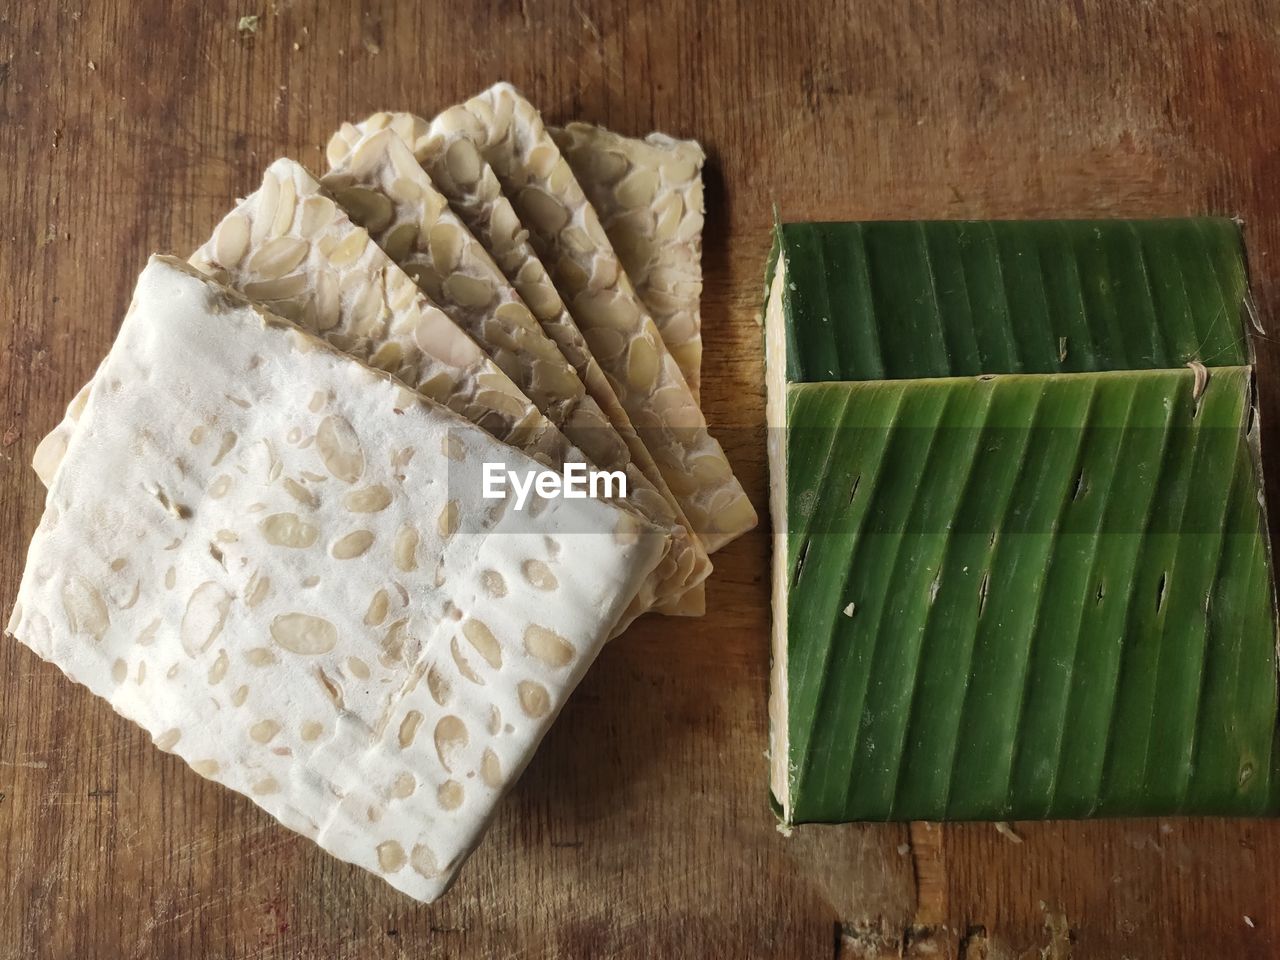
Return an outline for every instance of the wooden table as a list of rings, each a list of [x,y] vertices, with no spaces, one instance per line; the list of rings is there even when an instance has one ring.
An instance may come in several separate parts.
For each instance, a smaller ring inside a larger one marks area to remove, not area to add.
[[[278,154],[321,167],[323,142],[338,123],[386,106],[430,114],[502,77],[519,84],[553,122],[583,117],[632,134],[657,128],[701,139],[710,154],[704,317],[706,411],[758,506],[765,507],[761,358],[756,318],[773,207],[788,219],[1222,213],[1243,216],[1263,318],[1280,309],[1280,31],[1280,6],[1271,0],[1158,4],[1133,0],[989,3],[529,0],[354,5],[262,0],[182,6],[158,0],[5,4],[0,27],[0,607],[10,608],[43,493],[27,464],[36,443],[107,349],[147,253],[190,251]],[[644,620],[609,648],[580,689],[452,892],[435,907],[420,906],[278,826],[246,800],[199,779],[145,735],[13,641],[0,644],[0,958],[395,957],[891,957],[1262,958],[1280,954],[1280,822],[1190,820],[992,825],[807,828],[783,838],[766,804],[767,540],[762,529],[720,554],[702,621]],[[1280,352],[1259,342],[1270,478],[1280,477]],[[241,33],[239,17],[257,13],[257,33]]]

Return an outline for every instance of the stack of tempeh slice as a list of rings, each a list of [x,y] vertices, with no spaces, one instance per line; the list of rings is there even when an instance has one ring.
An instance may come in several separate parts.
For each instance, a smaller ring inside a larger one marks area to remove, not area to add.
[[[442,894],[600,646],[641,613],[701,614],[710,554],[753,526],[757,518],[698,408],[701,195],[699,147],[655,136],[642,142],[574,124],[566,134],[572,169],[529,103],[504,84],[429,123],[405,114],[379,114],[336,135],[328,148],[332,169],[318,180],[291,159],[273,162],[257,191],[237,204],[188,262],[152,258],[111,352],[37,450],[34,466],[50,491],[8,631],[137,722],[201,774],[244,793],[287,825],[421,900]],[[524,509],[482,496],[483,463],[519,473],[578,464],[626,475],[626,496],[533,500]],[[643,273],[634,289],[612,244]],[[583,191],[608,203],[606,232]]]

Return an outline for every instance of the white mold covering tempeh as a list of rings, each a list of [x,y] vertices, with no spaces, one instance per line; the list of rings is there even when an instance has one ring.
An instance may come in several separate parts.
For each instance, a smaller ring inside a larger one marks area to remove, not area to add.
[[[625,137],[604,128],[584,123],[570,123],[565,128],[549,130],[600,219],[606,234],[623,267],[685,377],[695,398],[699,397],[702,347],[700,314],[702,237],[705,208],[701,170],[706,156],[698,143],[653,133],[642,139]]]
[[[629,481],[627,501],[646,519],[673,530],[672,560],[666,580],[656,588],[655,603],[668,609],[705,579],[711,568],[701,544],[679,525],[673,508],[632,460],[629,448],[575,371],[478,240],[450,207],[402,139],[385,128],[354,139],[344,154],[331,157],[332,168],[320,182],[357,223],[365,227],[378,245],[461,328],[466,331],[547,418],[599,468],[625,471]]]
[[[143,727],[202,775],[237,790],[338,857],[373,871],[416,899],[431,900],[443,892],[478,839],[503,790],[513,781],[661,552],[663,535],[610,504],[590,499],[539,501],[538,510],[503,509],[507,501],[479,501],[479,463],[496,459],[528,469],[534,461],[461,418],[169,258],[154,258],[143,273],[118,338],[95,378],[33,539],[9,632]]]

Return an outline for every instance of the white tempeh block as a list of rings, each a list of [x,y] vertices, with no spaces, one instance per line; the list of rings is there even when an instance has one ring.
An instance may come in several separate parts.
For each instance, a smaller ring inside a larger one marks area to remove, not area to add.
[[[448,410],[255,306],[172,258],[153,258],[143,273],[118,338],[95,378],[34,536],[8,632],[149,731],[160,748],[177,753],[200,774],[245,794],[288,826],[422,901],[439,897],[479,838],[502,792],[519,772],[663,550],[663,534],[610,504],[595,500],[539,500],[536,511],[480,498],[480,464],[487,459],[530,470],[536,462]]]

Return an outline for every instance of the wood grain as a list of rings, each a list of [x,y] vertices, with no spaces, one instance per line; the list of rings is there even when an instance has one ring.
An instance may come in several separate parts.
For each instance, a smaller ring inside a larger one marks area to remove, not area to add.
[[[43,493],[27,465],[33,448],[109,346],[137,274],[151,250],[188,253],[278,154],[320,167],[324,140],[338,123],[384,107],[429,114],[504,77],[516,83],[556,122],[585,118],[631,134],[657,129],[701,139],[709,153],[704,395],[709,419],[759,507],[765,506],[761,360],[756,317],[773,206],[786,218],[1222,214],[1244,217],[1261,316],[1280,308],[1280,182],[1280,8],[1268,0],[1015,2],[576,0],[178,5],[159,0],[7,4],[0,18],[0,496],[0,607],[10,608]],[[1204,820],[1015,824],[1012,838],[988,826],[856,826],[777,833],[766,800],[767,538],[761,530],[720,554],[702,621],[644,620],[608,650],[576,695],[455,888],[440,905],[422,907],[276,826],[247,801],[201,780],[16,642],[0,642],[0,958],[305,957],[1068,957],[1272,957],[1280,948],[1280,823]],[[1268,338],[1258,342],[1266,450],[1279,450],[1280,354]],[[263,16],[256,35],[241,36],[236,21],[249,12]]]

